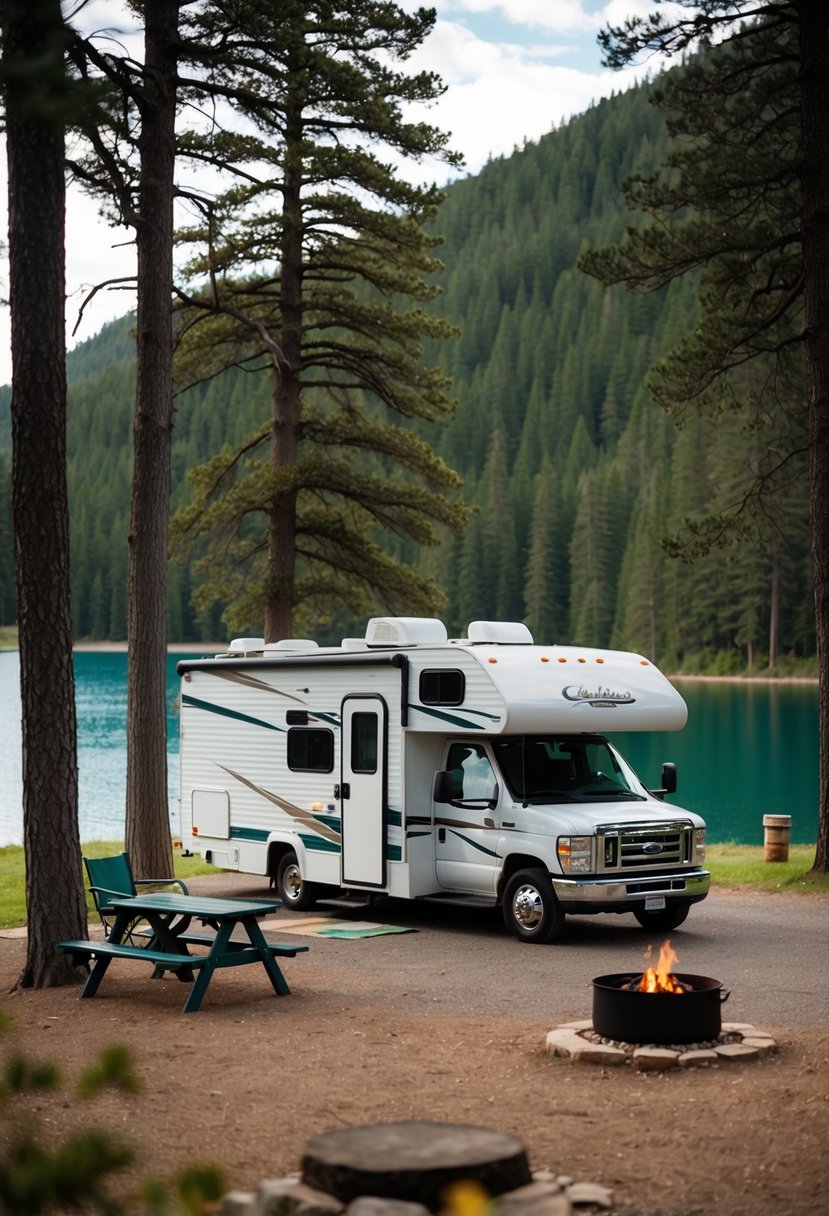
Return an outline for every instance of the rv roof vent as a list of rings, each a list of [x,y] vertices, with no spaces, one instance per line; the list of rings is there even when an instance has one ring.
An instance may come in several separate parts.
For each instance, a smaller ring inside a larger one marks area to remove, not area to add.
[[[367,644],[364,638],[347,637],[341,640],[341,649],[344,651],[365,651],[367,648]]]
[[[233,653],[241,653],[260,652],[264,649],[265,643],[264,638],[236,638],[231,641],[228,648],[228,652]]]
[[[447,640],[446,628],[440,620],[429,618],[399,617],[373,618],[368,622],[365,639],[369,645],[407,646],[445,644]]]
[[[304,652],[319,649],[317,641],[306,639],[283,639],[278,642],[269,643],[265,647],[265,651],[297,651]]]
[[[474,643],[515,644],[533,644],[533,637],[527,626],[520,622],[476,621],[471,623],[468,628],[468,639]]]

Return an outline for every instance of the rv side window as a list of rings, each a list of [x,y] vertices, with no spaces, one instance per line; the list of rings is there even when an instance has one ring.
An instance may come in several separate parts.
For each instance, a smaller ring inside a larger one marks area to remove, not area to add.
[[[351,721],[351,770],[356,773],[371,774],[377,772],[378,738],[378,717],[377,713],[360,712],[353,714]]]
[[[463,672],[459,670],[425,670],[420,674],[419,690],[421,703],[435,705],[461,705],[465,695],[465,677]]]
[[[289,770],[300,771],[331,772],[334,766],[334,739],[332,731],[325,729],[297,729],[288,730],[287,745],[287,759]]]

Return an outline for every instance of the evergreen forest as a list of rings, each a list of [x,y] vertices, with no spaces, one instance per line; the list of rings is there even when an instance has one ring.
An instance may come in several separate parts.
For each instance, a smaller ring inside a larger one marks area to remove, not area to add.
[[[629,648],[650,656],[666,670],[727,673],[765,669],[771,656],[777,671],[802,670],[815,653],[805,468],[775,504],[774,515],[735,511],[771,438],[757,421],[747,429],[738,411],[670,418],[654,403],[645,384],[649,368],[695,324],[695,291],[691,277],[649,296],[604,289],[575,265],[585,249],[613,244],[637,218],[625,210],[620,185],[634,173],[648,173],[664,159],[667,141],[663,118],[643,86],[603,101],[567,125],[448,186],[435,228],[443,236],[441,296],[432,307],[461,330],[458,338],[425,353],[449,374],[458,406],[450,420],[422,425],[421,434],[464,479],[464,496],[474,513],[465,531],[426,551],[402,541],[396,555],[434,578],[447,596],[443,618],[452,636],[462,635],[472,619],[524,620],[538,641]],[[76,640],[126,638],[126,581],[135,367],[131,317],[125,317],[70,353],[68,432],[73,620]],[[177,397],[173,462],[174,510],[188,499],[187,472],[229,444],[237,445],[269,417],[269,374],[232,370]],[[194,610],[192,556],[169,569],[169,637],[196,642],[223,640],[222,603]],[[10,509],[11,455],[8,388],[0,393],[0,623],[13,624],[15,612]],[[694,520],[736,512],[736,520],[707,552],[695,543]],[[337,613],[305,625],[322,642],[362,628]]]

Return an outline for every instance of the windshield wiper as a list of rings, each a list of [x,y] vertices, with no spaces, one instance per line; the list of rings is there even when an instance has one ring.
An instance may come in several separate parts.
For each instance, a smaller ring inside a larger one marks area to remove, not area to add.
[[[602,790],[588,793],[585,797],[587,799],[614,799],[644,801],[646,800],[645,796],[629,790]]]

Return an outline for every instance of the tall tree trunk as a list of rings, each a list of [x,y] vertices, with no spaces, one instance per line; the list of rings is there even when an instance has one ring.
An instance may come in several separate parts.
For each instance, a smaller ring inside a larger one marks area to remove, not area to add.
[[[74,689],[70,600],[68,507],[66,468],[64,111],[66,83],[64,68],[65,31],[59,0],[9,0],[2,8],[9,198],[10,295],[12,355],[13,521],[20,651],[22,718],[23,814],[28,930],[27,959],[19,982],[25,987],[45,987],[78,980],[79,974],[53,943],[58,939],[85,937],[87,920],[81,872]]]
[[[301,165],[301,109],[298,102],[294,110],[288,109],[286,132],[285,179],[283,185],[283,229],[280,272],[281,361],[273,356],[272,412],[270,450],[271,467],[274,472],[295,466],[297,460],[299,423],[301,410],[300,387],[302,328],[303,319]],[[270,509],[268,535],[268,586],[264,624],[266,641],[275,641],[291,635],[294,601],[296,514],[297,493],[292,490],[279,494]]]
[[[769,668],[775,668],[779,658],[780,616],[780,559],[777,544],[773,544],[772,555],[769,634]]]
[[[819,754],[820,758],[818,839],[814,870],[829,874],[829,28],[825,0],[799,0],[800,32],[803,174],[802,179],[803,210],[802,231],[805,295],[806,348],[809,373],[809,438],[812,552],[819,665]]]
[[[167,781],[166,728],[167,554],[173,414],[172,280],[173,201],[175,149],[177,5],[165,0],[147,0],[145,7],[145,65],[139,142],[140,176],[137,237],[137,380],[134,428],[134,457],[128,574],[128,650],[126,845],[137,876],[169,877],[173,872]]]

